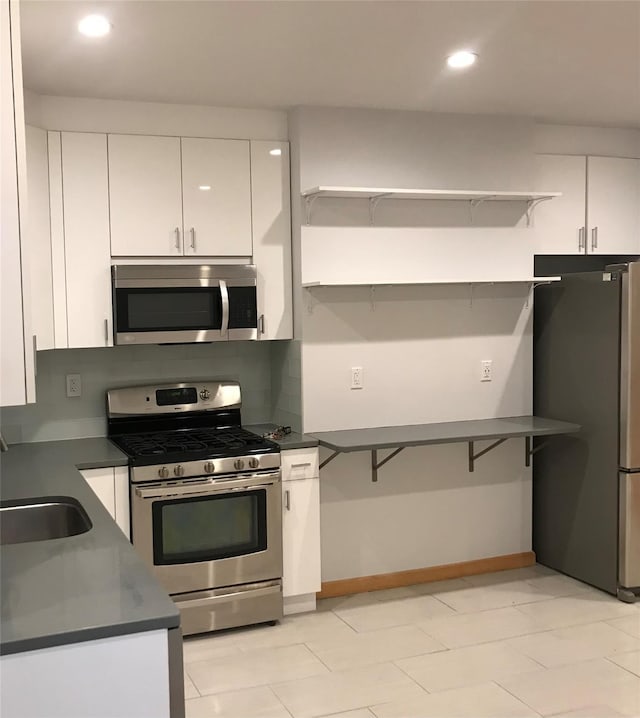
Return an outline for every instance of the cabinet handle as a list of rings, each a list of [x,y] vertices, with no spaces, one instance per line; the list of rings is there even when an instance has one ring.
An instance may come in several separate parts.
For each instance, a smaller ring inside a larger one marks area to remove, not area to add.
[[[37,335],[33,334],[33,351],[34,371],[34,375],[37,376]]]
[[[260,334],[264,334],[265,332],[265,321],[264,314],[261,314],[259,318],[259,330]]]
[[[596,226],[592,228],[591,233],[591,251],[595,250],[598,246],[598,227]]]
[[[584,226],[579,228],[579,251],[582,251],[586,249],[586,245],[585,228]]]
[[[174,231],[175,233],[175,248],[179,250],[180,250],[180,231],[179,227],[176,227]]]
[[[291,464],[291,468],[300,468],[308,466],[312,465],[311,464],[311,462],[305,462],[303,463]]]
[[[289,490],[285,490],[285,506],[286,510],[290,510],[290,492]]]
[[[192,227],[190,230],[190,238],[191,236],[190,244],[191,250],[192,248],[195,252],[195,228]]]
[[[104,320],[104,332],[105,344],[108,344],[109,336],[109,329],[108,320],[106,317]]]

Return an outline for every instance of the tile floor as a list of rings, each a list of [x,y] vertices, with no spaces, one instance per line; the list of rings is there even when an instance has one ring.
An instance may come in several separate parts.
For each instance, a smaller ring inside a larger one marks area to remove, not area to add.
[[[232,630],[204,637],[187,638],[184,643],[186,718],[311,718],[330,715],[334,718],[499,718],[554,716],[558,718],[607,718],[640,715],[640,604],[626,605],[612,597],[539,565],[529,568],[319,601],[317,612],[287,617],[279,625]]]

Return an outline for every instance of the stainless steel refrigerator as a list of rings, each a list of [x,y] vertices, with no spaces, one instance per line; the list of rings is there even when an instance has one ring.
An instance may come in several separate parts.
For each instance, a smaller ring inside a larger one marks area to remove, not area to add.
[[[632,602],[640,597],[640,261],[607,266],[604,270],[564,274],[560,283],[536,288],[534,311],[534,414],[581,424],[580,434],[556,438],[535,455],[533,475],[533,547],[539,562]]]

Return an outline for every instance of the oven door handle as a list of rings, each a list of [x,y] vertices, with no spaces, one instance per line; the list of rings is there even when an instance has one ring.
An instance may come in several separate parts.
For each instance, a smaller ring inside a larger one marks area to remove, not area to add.
[[[244,479],[221,481],[212,478],[206,482],[196,484],[154,488],[152,487],[142,488],[136,487],[135,491],[137,496],[143,499],[162,498],[178,496],[215,495],[215,494],[237,492],[246,492],[261,488],[267,488],[274,485],[278,479],[269,481],[267,477],[260,476],[252,479]]]

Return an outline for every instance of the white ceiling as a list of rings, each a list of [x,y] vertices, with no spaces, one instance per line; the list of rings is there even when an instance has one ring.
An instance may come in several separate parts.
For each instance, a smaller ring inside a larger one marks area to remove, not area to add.
[[[287,108],[300,105],[389,108],[445,112],[517,114],[552,122],[640,127],[640,1],[527,0],[523,1],[335,1],[79,0],[21,0],[25,86],[42,94],[260,108]],[[89,12],[103,12],[114,26],[110,36],[95,41],[80,36],[75,28],[79,19]],[[464,46],[475,49],[481,57],[473,69],[456,73],[444,68],[445,55]]]

